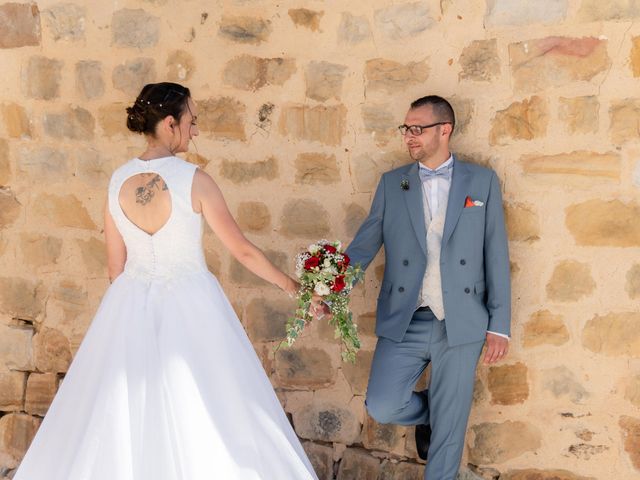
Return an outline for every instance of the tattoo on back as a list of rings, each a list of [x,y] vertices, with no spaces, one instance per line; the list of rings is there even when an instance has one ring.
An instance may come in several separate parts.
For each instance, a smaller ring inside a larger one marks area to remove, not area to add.
[[[160,176],[156,174],[149,182],[135,190],[136,202],[142,205],[147,205],[153,198],[155,196],[156,190],[160,191],[164,191],[168,190],[168,186],[166,184]]]

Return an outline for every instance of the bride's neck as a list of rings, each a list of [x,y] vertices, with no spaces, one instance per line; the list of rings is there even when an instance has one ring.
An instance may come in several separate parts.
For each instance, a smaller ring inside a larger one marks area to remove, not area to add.
[[[150,160],[164,157],[173,156],[174,154],[170,146],[159,140],[151,137],[147,139],[148,143],[147,148],[143,154],[138,157],[142,160]]]

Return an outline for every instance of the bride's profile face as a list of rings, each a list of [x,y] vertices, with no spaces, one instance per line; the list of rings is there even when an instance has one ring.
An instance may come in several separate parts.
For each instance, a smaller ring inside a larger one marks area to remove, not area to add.
[[[187,103],[186,108],[182,115],[181,115],[178,127],[174,129],[174,142],[179,143],[175,151],[176,153],[183,152],[187,152],[189,148],[189,143],[192,138],[199,135],[199,131],[197,123],[198,108],[194,101],[189,96]]]

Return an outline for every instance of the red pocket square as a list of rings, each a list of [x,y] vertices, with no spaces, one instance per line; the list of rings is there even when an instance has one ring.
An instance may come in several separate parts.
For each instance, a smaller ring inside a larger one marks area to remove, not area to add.
[[[465,200],[464,208],[468,208],[473,207],[475,206],[474,202],[471,198],[470,196],[467,196]]]

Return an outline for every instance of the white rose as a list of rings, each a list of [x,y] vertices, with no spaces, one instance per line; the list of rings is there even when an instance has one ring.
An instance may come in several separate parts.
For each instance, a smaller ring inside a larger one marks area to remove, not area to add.
[[[319,251],[320,247],[316,244],[311,244],[308,248],[309,254],[310,252],[313,256],[314,255]]]
[[[314,288],[314,292],[320,296],[325,296],[329,294],[330,290],[328,286],[323,283],[317,283]]]
[[[325,259],[323,263],[323,267],[325,268],[329,268],[331,267],[331,263],[330,259]]]

